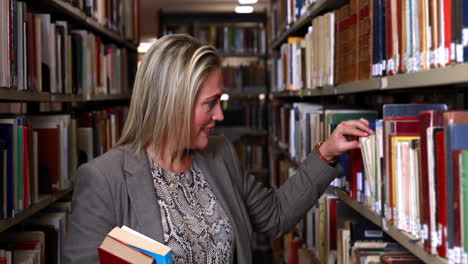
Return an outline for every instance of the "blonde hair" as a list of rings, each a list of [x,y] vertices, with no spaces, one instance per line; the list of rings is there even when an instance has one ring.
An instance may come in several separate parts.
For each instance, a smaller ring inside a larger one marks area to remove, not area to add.
[[[196,39],[185,34],[176,34],[163,37],[156,41],[143,58],[136,75],[128,116],[123,129],[122,135],[117,145],[129,144],[135,151],[136,155],[149,144],[154,144],[156,151],[173,139],[177,150],[172,159],[183,156],[183,152],[190,144],[190,133],[191,115],[196,96],[210,72],[221,66],[221,59],[214,48]]]

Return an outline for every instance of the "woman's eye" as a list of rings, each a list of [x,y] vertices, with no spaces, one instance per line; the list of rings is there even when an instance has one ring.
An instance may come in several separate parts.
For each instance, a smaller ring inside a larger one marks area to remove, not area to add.
[[[212,107],[216,106],[217,102],[217,100],[211,100],[213,101],[209,101],[208,104],[210,108],[214,108]]]

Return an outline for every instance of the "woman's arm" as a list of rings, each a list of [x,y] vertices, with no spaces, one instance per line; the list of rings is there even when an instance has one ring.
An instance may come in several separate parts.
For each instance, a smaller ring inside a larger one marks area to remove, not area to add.
[[[274,237],[278,237],[290,231],[297,223],[317,201],[324,192],[329,184],[340,174],[341,168],[339,165],[335,167],[329,165],[323,160],[319,156],[316,152],[312,152],[303,163],[298,166],[296,174],[288,179],[279,189],[268,188],[262,184],[256,181],[254,176],[248,175],[242,178],[240,189],[250,216],[251,222],[255,230],[259,232],[265,232]],[[331,160],[335,157],[351,149],[360,147],[359,142],[356,137],[365,136],[372,132],[368,127],[368,122],[365,120],[351,120],[339,125],[328,139],[319,150],[322,156]],[[232,146],[230,145],[231,153],[234,161],[241,172],[240,166]]]
[[[99,264],[98,252],[98,248],[104,239],[106,234],[115,226],[115,209],[107,178],[98,169],[87,163],[79,168],[73,195],[71,220],[69,224],[64,253],[64,259],[66,264],[79,264],[83,263],[92,264]]]

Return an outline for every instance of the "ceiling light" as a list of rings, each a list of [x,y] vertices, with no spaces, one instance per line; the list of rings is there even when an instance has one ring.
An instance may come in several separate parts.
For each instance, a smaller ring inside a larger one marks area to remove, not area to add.
[[[236,6],[235,11],[237,13],[252,13],[253,11],[253,7],[251,6]]]
[[[220,99],[221,101],[225,101],[229,100],[229,95],[227,94],[222,94],[221,98]]]
[[[239,3],[242,4],[253,4],[257,3],[257,0],[239,0]]]

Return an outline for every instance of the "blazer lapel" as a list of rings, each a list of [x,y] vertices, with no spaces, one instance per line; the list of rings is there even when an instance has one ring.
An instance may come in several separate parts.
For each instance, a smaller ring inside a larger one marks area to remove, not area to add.
[[[137,219],[143,234],[154,239],[159,242],[163,243],[163,230],[161,218],[160,208],[157,201],[154,184],[152,178],[149,161],[144,151],[140,151],[138,158],[134,158],[132,149],[126,149],[125,154],[125,159],[124,168],[127,173],[126,182],[131,204],[135,211]]]

